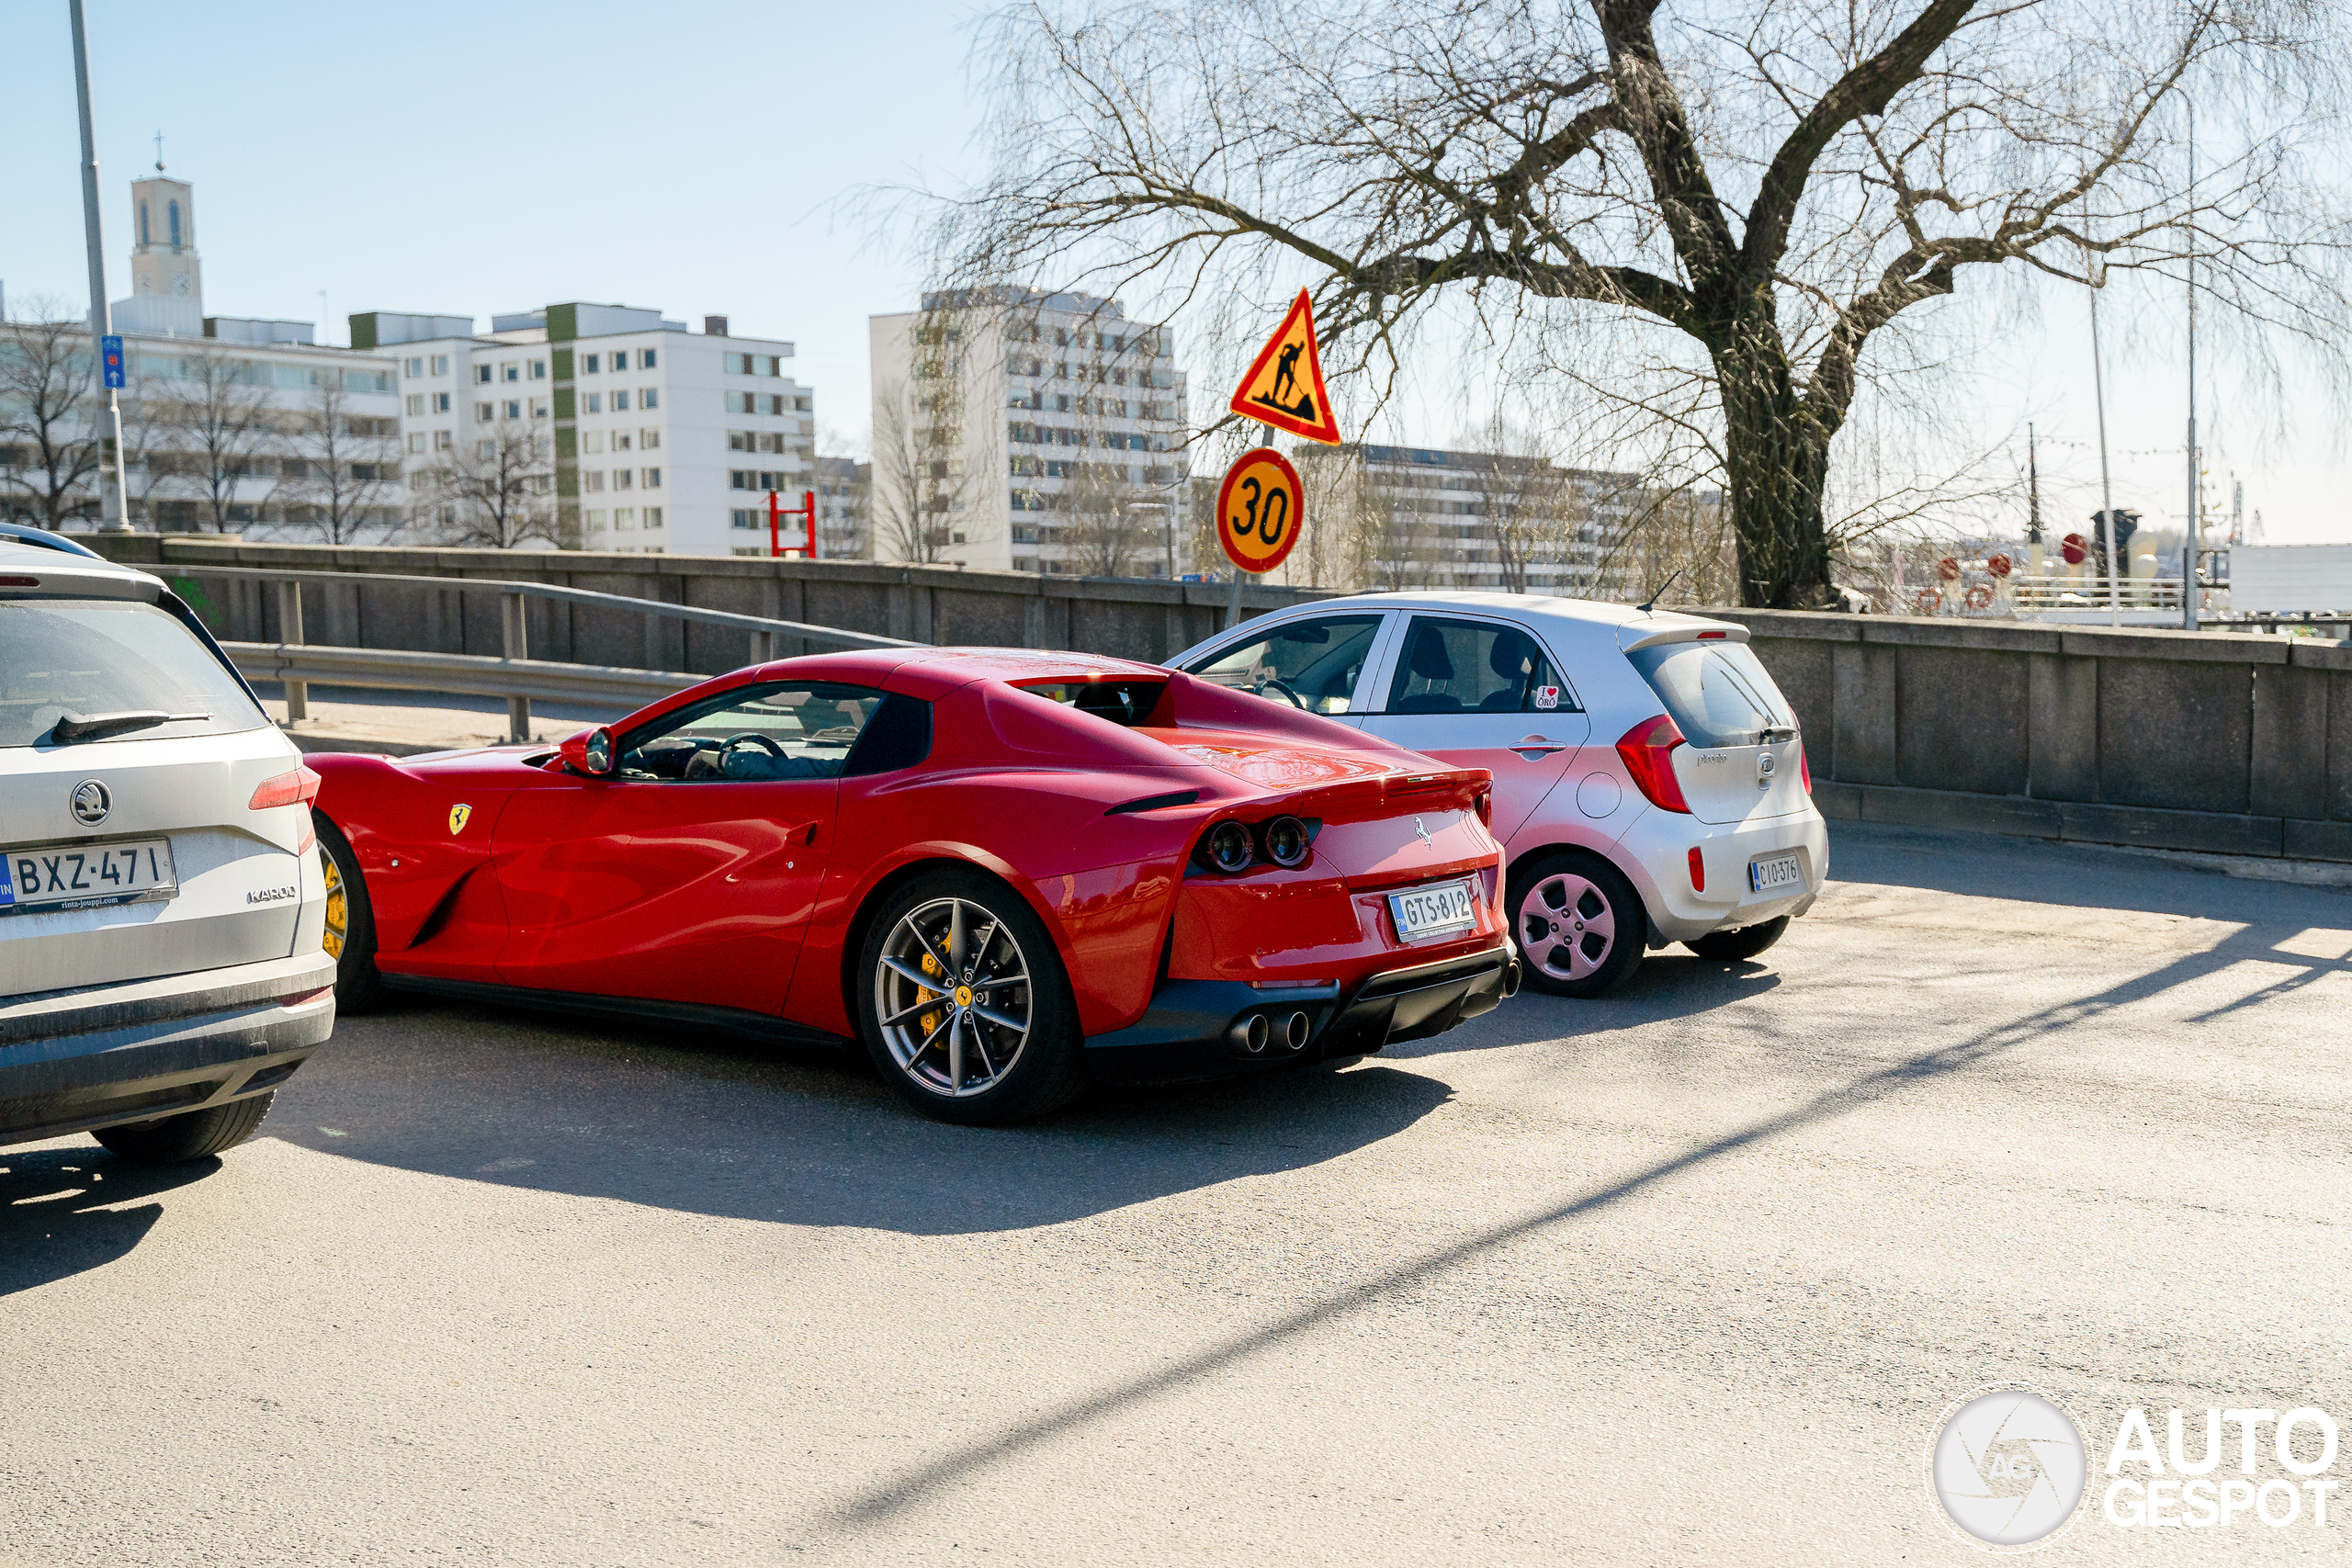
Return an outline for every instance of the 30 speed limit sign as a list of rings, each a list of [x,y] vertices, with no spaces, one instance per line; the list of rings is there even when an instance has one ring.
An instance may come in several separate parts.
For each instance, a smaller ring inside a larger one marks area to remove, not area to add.
[[[1227,472],[1220,487],[1217,501],[1218,537],[1227,556],[1239,570],[1258,575],[1279,568],[1296,542],[1304,524],[1303,489],[1298,473],[1289,460],[1271,446],[1247,451]]]

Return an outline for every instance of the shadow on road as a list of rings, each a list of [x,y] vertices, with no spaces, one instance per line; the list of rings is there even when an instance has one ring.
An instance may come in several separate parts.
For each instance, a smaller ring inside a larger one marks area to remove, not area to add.
[[[1649,954],[1619,987],[1599,998],[1567,998],[1527,989],[1501,1007],[1435,1038],[1391,1045],[1374,1060],[1408,1060],[1595,1034],[1693,1017],[1757,998],[1780,987],[1782,977],[1769,961],[1730,963],[1704,960],[1677,948]]]
[[[2162,857],[2108,848],[2008,837],[1840,821],[1831,825],[1830,874],[1833,879],[2089,909],[2126,910],[2275,926],[2352,928],[2352,890],[2235,877],[2199,870]]]
[[[0,1150],[0,1297],[39,1286],[117,1261],[139,1245],[164,1213],[160,1202],[139,1202],[199,1179],[219,1168],[220,1161],[209,1159],[174,1167],[142,1167],[121,1161],[93,1144],[64,1148]]]
[[[269,1134],[324,1153],[429,1173],[730,1217],[803,1224],[864,1226],[926,1236],[1022,1228],[1067,1221],[1245,1177],[1317,1165],[1405,1130],[1451,1097],[1443,1082],[1369,1064],[1344,1071],[1310,1069],[1236,1084],[1098,1093],[1073,1111],[1035,1126],[965,1129],[931,1122],[907,1111],[860,1059],[844,1053],[797,1052],[624,1023],[587,1023],[455,1003],[419,1001],[339,1023],[334,1040],[280,1093]]]

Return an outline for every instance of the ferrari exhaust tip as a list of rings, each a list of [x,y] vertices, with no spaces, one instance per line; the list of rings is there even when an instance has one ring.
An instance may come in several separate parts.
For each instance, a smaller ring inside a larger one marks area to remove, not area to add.
[[[1289,1015],[1284,1027],[1284,1038],[1289,1050],[1297,1051],[1306,1044],[1310,1030],[1310,1021],[1305,1011],[1295,1011]]]
[[[1235,1021],[1227,1034],[1234,1045],[1252,1055],[1262,1054],[1271,1037],[1271,1026],[1265,1014],[1258,1013]]]

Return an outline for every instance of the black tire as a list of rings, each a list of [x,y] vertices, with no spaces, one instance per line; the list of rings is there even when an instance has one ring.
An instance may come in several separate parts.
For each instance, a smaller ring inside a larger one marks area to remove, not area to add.
[[[1790,917],[1785,915],[1763,922],[1726,931],[1717,931],[1683,944],[1700,957],[1716,962],[1735,962],[1753,959],[1774,944],[1784,933],[1790,923]]]
[[[1580,998],[1597,997],[1621,983],[1641,961],[1648,934],[1646,911],[1631,883],[1606,860],[1589,852],[1570,850],[1533,857],[1514,867],[1507,886],[1506,908],[1510,918],[1512,938],[1521,953],[1523,985],[1553,995]]]
[[[313,820],[328,890],[327,923],[324,940],[325,950],[336,958],[335,997],[338,1016],[354,1016],[380,1010],[390,995],[375,963],[377,946],[371,903],[350,843],[331,820],[314,812]]]
[[[215,1156],[245,1141],[259,1130],[272,1105],[275,1090],[244,1099],[152,1122],[124,1124],[96,1129],[93,1136],[119,1157],[138,1164],[176,1164]]]
[[[1001,882],[975,872],[948,869],[924,874],[891,892],[873,912],[850,984],[859,1032],[878,1072],[910,1105],[932,1118],[964,1124],[1006,1124],[1046,1115],[1075,1100],[1088,1086],[1076,1010],[1064,966],[1049,932],[1019,895]],[[955,952],[958,919],[964,951]],[[969,1055],[978,1054],[983,1066],[976,1073]]]

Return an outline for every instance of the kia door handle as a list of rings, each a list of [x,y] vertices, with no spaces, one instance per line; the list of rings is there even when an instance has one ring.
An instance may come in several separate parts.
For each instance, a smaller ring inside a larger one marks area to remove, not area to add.
[[[1531,735],[1507,748],[1519,752],[1553,752],[1571,749],[1570,743],[1551,741],[1547,738],[1538,735]]]

